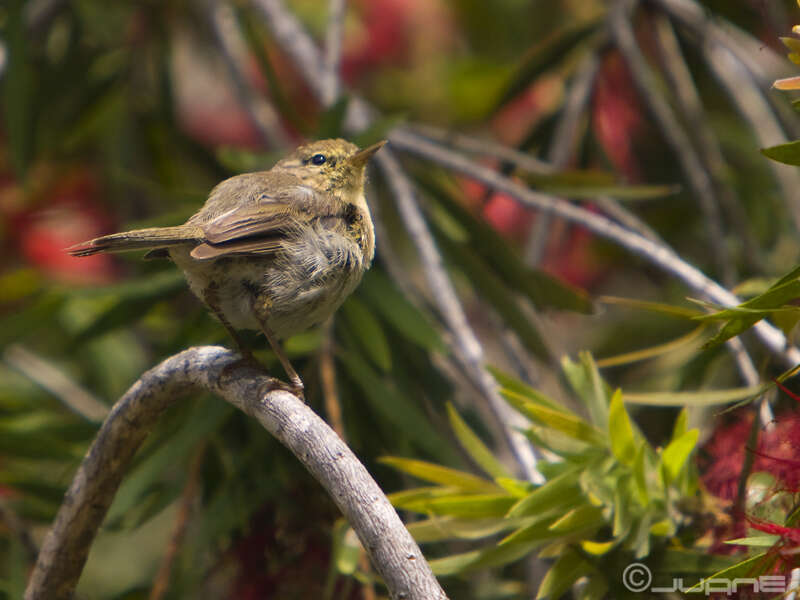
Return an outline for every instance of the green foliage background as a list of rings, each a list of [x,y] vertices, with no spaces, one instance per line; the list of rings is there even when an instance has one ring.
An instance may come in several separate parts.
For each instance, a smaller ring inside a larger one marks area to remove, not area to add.
[[[574,120],[577,133],[567,162],[538,173],[496,157],[487,144],[477,159],[529,187],[607,214],[609,196],[621,215],[634,215],[687,261],[751,301],[727,312],[689,301],[700,294],[604,239],[556,219],[545,265],[526,260],[531,234],[518,226],[533,214],[424,158],[400,153],[449,273],[508,402],[533,423],[525,433],[545,455],[545,486],[524,479],[484,398],[470,382],[382,173],[372,174],[369,199],[380,222],[377,263],[337,315],[331,332],[312,330],[286,341],[287,352],[305,380],[309,404],[326,415],[320,364],[330,334],[346,439],[408,519],[452,598],[525,598],[533,596],[623,597],[617,572],[634,557],[671,572],[708,575],[746,557],[699,560],[706,551],[701,515],[715,514],[690,455],[715,426],[726,403],[757,399],[788,366],[751,336],[743,338],[761,377],[758,385],[745,384],[722,342],[768,317],[793,340],[798,273],[792,270],[800,251],[792,209],[797,203],[760,152],[762,124],[737,111],[737,98],[714,75],[697,32],[669,11],[670,2],[639,2],[629,17],[652,77],[649,93],[664,99],[704,162],[702,135],[711,135],[723,164],[704,163],[720,203],[722,237],[717,240],[676,155],[616,52],[606,2],[352,2],[345,24],[345,66],[351,93],[366,97],[381,113],[371,129],[350,137],[362,143],[388,136],[398,127],[433,126],[511,146],[527,156],[551,161],[574,82],[587,56],[599,61],[592,94]],[[313,98],[253,3],[229,4],[245,50],[249,86],[276,108],[288,140],[272,145],[257,133],[228,81],[209,3],[184,1],[27,3],[14,0],[0,7],[0,108],[0,352],[0,596],[20,598],[34,550],[100,423],[93,402],[109,407],[150,365],[191,345],[231,342],[191,295],[173,265],[126,254],[102,263],[70,263],[60,258],[62,247],[111,229],[177,224],[195,211],[215,183],[237,172],[265,168],[300,139],[343,135],[348,96],[326,111]],[[213,397],[192,397],[172,409],[148,440],[115,500],[78,590],[89,598],[147,598],[184,506],[189,506],[187,530],[170,571],[168,597],[358,597],[375,582],[329,500],[292,457],[253,422]],[[720,27],[737,26],[735,44],[757,67],[749,76],[787,139],[799,136],[800,124],[786,97],[765,90],[771,79],[793,71],[775,42],[799,20],[794,2],[688,2]],[[698,130],[670,82],[656,35],[672,25],[705,110]],[[326,2],[298,0],[287,6],[320,42],[327,26]],[[203,88],[181,97],[187,82],[203,81],[205,68],[226,93],[225,103],[191,116]],[[276,374],[279,366],[261,339],[250,336],[259,358]],[[583,576],[582,591],[568,591]]]

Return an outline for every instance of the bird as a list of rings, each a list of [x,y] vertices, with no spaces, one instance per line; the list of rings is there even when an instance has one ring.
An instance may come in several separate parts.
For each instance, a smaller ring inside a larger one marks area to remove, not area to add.
[[[147,258],[170,258],[183,272],[190,289],[222,324],[236,344],[244,361],[253,361],[252,352],[243,344],[237,330],[261,330],[289,378],[291,391],[303,396],[303,382],[280,347],[280,341],[326,320],[354,290],[373,261],[375,246],[373,221],[365,197],[366,166],[370,158],[385,144],[385,140],[363,149],[343,139],[325,139],[301,145],[268,170],[236,175],[214,186],[202,208],[181,225],[134,230],[102,236],[67,248],[69,255],[80,257],[101,253],[148,249]]]

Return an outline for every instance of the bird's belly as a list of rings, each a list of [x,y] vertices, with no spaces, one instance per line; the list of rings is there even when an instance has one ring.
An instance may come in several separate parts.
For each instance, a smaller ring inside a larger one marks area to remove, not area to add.
[[[173,255],[173,260],[183,269],[192,291],[203,300],[206,288],[213,286],[218,306],[233,328],[259,330],[261,326],[253,309],[255,304],[267,318],[267,324],[277,337],[283,339],[324,321],[334,312],[359,283],[367,266],[357,245],[334,238],[326,241],[316,237],[310,240],[297,240],[292,247],[276,256],[256,257],[252,256],[223,258],[215,261],[200,262]]]

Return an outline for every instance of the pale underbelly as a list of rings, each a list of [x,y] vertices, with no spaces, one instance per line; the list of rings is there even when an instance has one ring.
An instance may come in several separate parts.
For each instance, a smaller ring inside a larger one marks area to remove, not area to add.
[[[177,265],[182,268],[191,289],[199,298],[205,301],[208,287],[212,287],[219,308],[234,329],[262,330],[253,305],[259,307],[258,313],[266,317],[267,326],[279,338],[283,339],[324,321],[334,312],[359,283],[365,270],[360,260],[331,269],[329,263],[309,266],[307,261],[303,263],[279,261],[272,257],[234,257],[199,263],[182,252],[170,252]]]

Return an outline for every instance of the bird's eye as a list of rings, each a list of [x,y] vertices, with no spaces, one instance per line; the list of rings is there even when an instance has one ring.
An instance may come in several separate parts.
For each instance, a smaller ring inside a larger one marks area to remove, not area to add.
[[[311,157],[311,161],[313,164],[318,166],[323,164],[327,161],[325,155],[321,154],[316,154]]]

